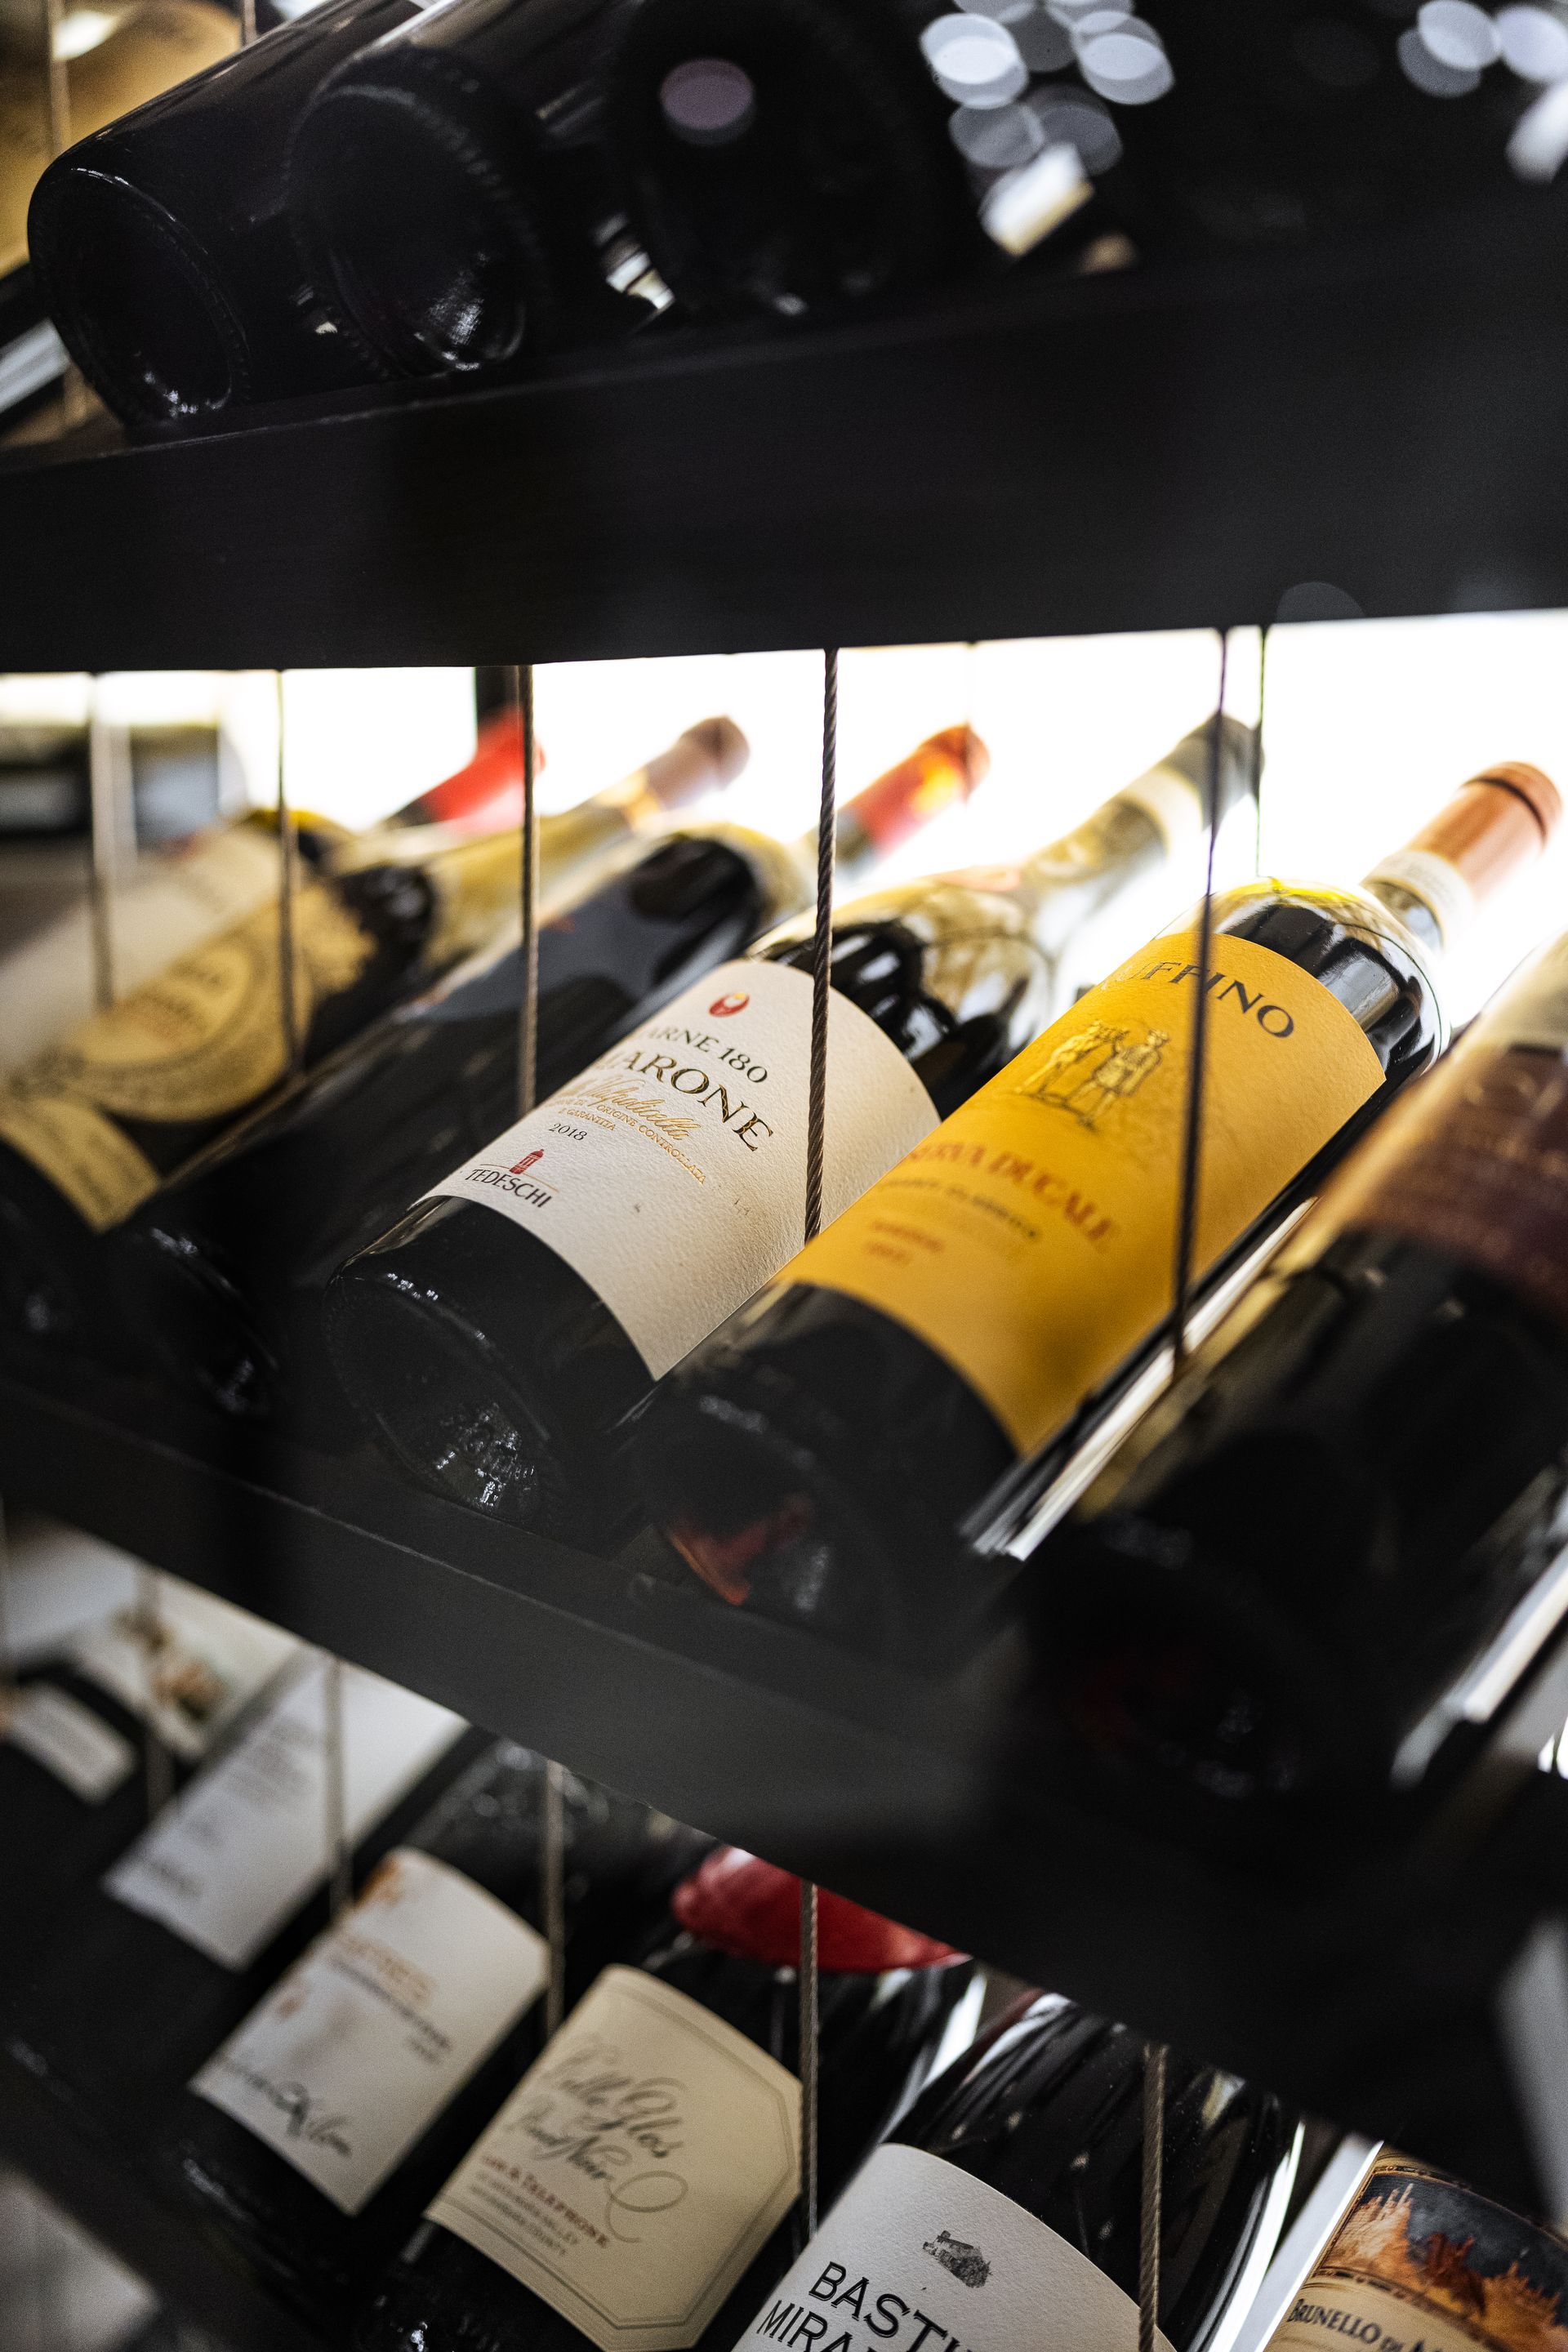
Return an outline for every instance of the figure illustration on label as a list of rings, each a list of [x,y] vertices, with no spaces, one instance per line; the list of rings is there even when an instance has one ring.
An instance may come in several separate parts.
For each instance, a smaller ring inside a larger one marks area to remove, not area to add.
[[[1039,1069],[1016,1089],[1022,1096],[1066,1111],[1092,1131],[1107,1107],[1135,1093],[1162,1064],[1163,1049],[1172,1042],[1172,1032],[1146,1025],[1141,1040],[1133,1028],[1114,1028],[1098,1021],[1058,1047]],[[1084,1066],[1101,1046],[1106,1049],[1099,1061]]]

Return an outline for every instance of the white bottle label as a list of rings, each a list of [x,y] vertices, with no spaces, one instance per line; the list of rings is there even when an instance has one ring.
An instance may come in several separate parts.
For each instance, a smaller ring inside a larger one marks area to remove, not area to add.
[[[103,1880],[106,1891],[230,1969],[247,1968],[323,1880],[329,1865],[326,1801],[329,1662],[311,1654],[276,1701],[228,1751],[193,1780]],[[357,1668],[343,1667],[342,1693],[342,1748],[347,1834],[356,1842],[462,1733],[464,1723],[449,1711]]]
[[[358,2212],[545,1988],[550,1950],[543,1937],[470,1880],[423,1852],[404,1848],[384,1861],[356,1904],[319,1939],[194,2079],[190,2087],[250,2129],[350,2215]]]
[[[780,1270],[803,1240],[812,988],[806,973],[764,961],[741,960],[723,966],[679,997],[435,1190],[435,1194],[485,1202],[549,1244],[601,1297],[658,1379]],[[829,1222],[936,1127],[931,1098],[898,1049],[859,1009],[836,992],[830,997],[823,1222]]]
[[[799,2084],[770,2056],[699,2003],[640,1970],[616,1967],[605,1969],[430,2207],[429,2217],[502,2267],[607,2352],[679,2352],[694,2345],[794,2201],[798,2189]]]
[[[103,1802],[129,1777],[136,1763],[136,1751],[125,1738],[69,1694],[46,1682],[34,1682],[16,1691],[3,1727],[9,1742],[46,1769],[83,1801],[93,1804]]]
[[[216,1598],[171,1580],[160,1580],[156,1609],[151,1620],[134,1604],[89,1625],[71,1637],[63,1652],[74,1668],[154,1729],[169,1751],[189,1763],[201,1759],[220,1732],[300,1648],[295,1639]]]
[[[1436,920],[1445,948],[1450,947],[1473,919],[1476,907],[1475,894],[1466,877],[1448,860],[1430,851],[1405,845],[1385,856],[1365,878],[1368,887],[1385,881],[1411,893],[1427,907]]]
[[[1087,2256],[998,2190],[958,2167],[921,2150],[893,2145],[874,2152],[739,2342],[749,2352],[950,2352],[950,2347],[984,2347],[984,2352],[1124,2352],[1137,2341],[1138,2312],[1132,2301]]]

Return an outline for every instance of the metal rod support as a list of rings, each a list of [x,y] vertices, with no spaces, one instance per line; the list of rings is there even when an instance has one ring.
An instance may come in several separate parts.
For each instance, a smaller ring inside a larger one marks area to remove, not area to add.
[[[513,665],[510,674],[510,693],[518,727],[522,788],[521,854],[521,940],[522,982],[519,1045],[519,1117],[526,1116],[534,1107],[537,1094],[538,900],[538,829],[535,788],[537,765],[534,713],[534,684],[532,665]]]
[[[285,751],[284,688],[281,672],[274,673],[277,726],[276,808],[279,851],[279,982],[286,1075],[295,1076],[301,1066],[303,1049],[296,978],[299,858],[298,842],[287,793]]]
[[[565,1942],[565,1788],[563,1769],[552,1760],[546,1764],[543,1796],[542,1876],[544,1928],[549,1950],[549,1978],[546,1991],[546,2036],[551,2039],[559,2030],[564,2017]]]
[[[149,1822],[156,1819],[174,1795],[173,1756],[157,1730],[160,1699],[160,1657],[163,1638],[161,1575],[153,1569],[139,1564],[136,1574],[138,1631],[142,1649],[144,1716],[142,1735],[145,1806]]]
[[[352,1848],[348,1832],[342,1664],[335,1656],[327,1660],[324,1680],[323,1765],[324,1825],[331,1916],[335,1920],[351,1906],[353,1897]]]
[[[1202,1168],[1202,1151],[1208,1021],[1208,995],[1213,953],[1213,899],[1228,653],[1228,631],[1219,632],[1219,675],[1206,786],[1207,844],[1205,878],[1198,927],[1197,975],[1184,1116],[1173,1292],[1172,1345],[1173,1375],[1181,1372],[1187,1352],[1187,1326],[1193,1283]]]
[[[1142,2134],[1139,2282],[1139,2352],[1154,2352],[1158,2331],[1163,2210],[1163,2170],[1167,2052],[1164,2045],[1151,2043],[1144,2048],[1142,2081]]]

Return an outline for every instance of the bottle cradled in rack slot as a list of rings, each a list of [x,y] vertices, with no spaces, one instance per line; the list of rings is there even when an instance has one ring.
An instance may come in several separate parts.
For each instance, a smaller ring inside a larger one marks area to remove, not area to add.
[[[359,2301],[404,2242],[428,2200],[540,2050],[551,1956],[544,1931],[544,1761],[505,1740],[480,1757],[378,1867],[358,1901],[330,1926],[196,2073],[161,2129],[156,2158],[161,2181],[225,2244],[329,2333],[341,2333]],[[609,1961],[643,1948],[661,1925],[670,1888],[700,1858],[705,1841],[644,1808],[563,1774],[565,1991],[569,2006]]]
[[[791,2269],[763,2298],[735,2352],[766,2352],[773,2343],[840,2344],[841,2352],[914,2352],[931,2341],[986,2346],[989,2352],[1120,2352],[1137,2341],[1144,2044],[1141,2037],[1054,1996],[1033,1996],[937,2079],[861,2169]],[[1297,2167],[1301,2133],[1269,2094],[1171,2053],[1166,2085],[1157,2342],[1170,2352],[1218,2352],[1232,2342],[1278,2242]]]
[[[157,1194],[113,1236],[112,1268],[127,1318],[157,1359],[163,1376],[237,1420],[266,1419],[286,1410],[320,1444],[349,1420],[319,1341],[318,1313],[328,1277],[463,1158],[479,1150],[515,1112],[523,957],[508,944],[482,954],[346,1049]],[[759,932],[805,905],[810,885],[803,851],[724,823],[689,826],[662,841],[539,931],[538,1076],[541,1093],[552,1093],[700,972],[738,953]],[[850,872],[966,792],[981,755],[967,738],[936,739],[845,807],[838,836]]]
[[[958,1556],[957,1528],[995,1481],[1064,1426],[1155,1334],[1171,1300],[1200,946],[1194,919],[1131,956],[847,1212],[661,1385],[633,1435],[633,1473],[651,1517],[714,1592],[841,1642],[921,1662],[945,1655],[995,1597],[996,1580]],[[1357,891],[1258,881],[1216,898],[1208,976],[1203,1144],[1192,1266],[1200,1282],[1246,1235],[1317,1183],[1320,1171],[1441,1047],[1445,1018],[1427,969],[1483,894],[1538,856],[1561,811],[1554,787],[1534,769],[1510,765],[1476,778]]]
[[[155,1606],[132,1605],[86,1623],[17,1674],[0,1717],[0,1874],[7,1892],[0,1939],[0,1974],[8,1977],[35,1949],[62,1898],[105,1870],[145,1826],[149,1771],[179,1786],[296,1654],[292,1638],[208,1594],[167,1577],[159,1580]],[[35,1545],[47,1558],[47,1535],[16,1534],[11,1550],[18,1569]]]
[[[289,232],[284,201],[285,158],[290,135],[315,88],[342,60],[417,11],[418,0],[332,0],[70,146],[40,177],[28,215],[29,246],[58,330],[88,382],[116,415],[131,424],[196,419],[259,401],[280,400],[375,381],[378,366],[323,312]]]
[[[280,958],[284,937],[276,903],[268,903],[183,957],[11,1074],[0,1092],[0,1339],[101,1347],[111,1343],[97,1277],[100,1238],[153,1194],[159,1184],[277,1091],[289,1076],[292,1045],[303,1068],[317,1063],[420,985],[493,937],[516,908],[521,876],[521,835],[512,832],[424,850],[416,829],[401,827],[391,856],[344,874],[301,867],[291,914],[292,984],[287,1019]]]
[[[1568,940],[1560,941],[1509,985],[1444,1062],[1353,1154],[1316,1210],[1028,1565],[1047,1715],[1100,1762],[1106,1786],[1139,1805],[1277,1841],[1280,1812],[1352,1805],[1363,1828],[1383,1805],[1434,1801],[1528,1687],[1563,1620],[1568,1454]],[[1562,1700],[1538,1730],[1522,1734],[1530,1756],[1561,1723]]]
[[[457,2168],[369,2305],[355,2340],[359,2352],[414,2352],[451,2342],[469,2352],[581,2352],[584,2340],[604,2352],[631,2342],[646,2352],[723,2351],[794,2252],[790,2217],[799,2189],[798,1880],[728,1849],[713,1855],[675,1892],[668,1935],[636,1968],[607,1968]],[[973,2032],[980,1984],[968,1960],[826,1892],[819,1897],[822,2195],[834,2196],[948,2046],[965,2047]]]
[[[323,1924],[336,1856],[330,1849],[328,1796],[335,1723],[341,1722],[344,1831],[357,1877],[365,1876],[489,1741],[447,1710],[355,1667],[341,1667],[341,1706],[332,1706],[327,1659],[303,1651],[254,1712],[104,1875],[61,1909],[6,2006],[3,2032],[10,2056],[89,2133],[142,2151],[163,2109]]]
[[[813,926],[805,919],[693,987],[459,1169],[338,1276],[328,1296],[327,1329],[343,1386],[383,1444],[419,1478],[499,1514],[560,1533],[578,1532],[584,1494],[613,1526],[628,1508],[610,1466],[613,1430],[655,1380],[783,1265],[800,1234],[805,1199]],[[1117,949],[1133,885],[1154,883],[1174,847],[1198,835],[1211,737],[1203,730],[1052,847],[1011,871],[987,870],[906,884],[847,905],[834,921],[824,1199],[831,1215],[996,1072]],[[1248,788],[1254,738],[1237,724],[1224,736],[1220,786],[1226,805]]]
[[[1267,2352],[1319,2352],[1325,2343],[1419,2345],[1430,2352],[1546,2352],[1568,2328],[1568,2247],[1563,2240],[1468,2187],[1387,2149],[1375,2159],[1352,2207],[1295,2296]]]
[[[408,20],[338,68],[310,103],[292,143],[288,197],[300,247],[333,311],[394,375],[498,376],[548,348],[627,335],[656,318],[670,298],[628,230],[603,139],[597,67],[607,0],[452,0]]]
[[[1299,244],[1521,193],[1552,176],[1568,151],[1568,118],[1558,93],[1568,72],[1568,34],[1546,8],[1510,7],[1493,18],[1462,0],[1408,9],[1270,7],[1225,0],[1199,10],[1107,11],[1083,0],[1019,0],[984,9],[934,0],[640,0],[624,11],[605,73],[606,101],[638,231],[679,300],[697,310],[757,310],[792,319],[942,278],[976,275],[1028,255],[1037,266],[1095,271],[1171,251]]]

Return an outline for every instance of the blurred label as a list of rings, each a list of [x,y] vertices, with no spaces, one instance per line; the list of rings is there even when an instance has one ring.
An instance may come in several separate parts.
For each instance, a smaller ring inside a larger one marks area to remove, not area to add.
[[[800,2084],[763,2050],[696,2001],[638,1969],[613,1967],[603,1973],[428,2210],[430,2217],[510,2273],[605,2352],[680,2352],[694,2345],[795,2200],[798,2188]]]
[[[346,2213],[357,2213],[545,1988],[550,1951],[544,1938],[482,1889],[439,1860],[408,1848],[384,1862],[357,1903],[321,1937],[194,2079],[190,2086],[260,2137]]]
[[[1411,894],[1428,908],[1436,919],[1445,946],[1451,946],[1475,915],[1476,894],[1463,874],[1449,860],[1431,851],[1406,845],[1384,857],[1366,877],[1365,887],[1374,891],[1380,883],[1388,883]]]
[[[1062,1424],[1170,1307],[1198,953],[1194,932],[1153,941],[1077,1004],[796,1257],[780,1279],[825,1286],[867,1302],[905,1325],[971,1382],[1022,1453]],[[1216,939],[1208,989],[1207,1055],[1194,1272],[1208,1266],[1383,1083],[1382,1064],[1352,1014],[1318,982],[1270,949],[1225,936]]]
[[[153,1727],[166,1748],[185,1761],[196,1761],[206,1750],[218,1732],[300,1647],[293,1638],[204,1593],[169,1582],[162,1585],[156,1608],[150,1612],[133,1605],[78,1632],[65,1646],[71,1665]]]
[[[138,1759],[131,1744],[70,1694],[40,1681],[16,1690],[5,1718],[4,1732],[9,1742],[53,1774],[71,1792],[87,1803],[101,1803],[129,1777]]]
[[[247,1968],[325,1878],[329,1865],[327,1830],[327,1661],[311,1656],[250,1729],[184,1790],[102,1881],[107,1892],[230,1969]],[[463,1722],[447,1710],[357,1668],[342,1670],[342,1764],[347,1835],[356,1842],[462,1734]]]
[[[741,2339],[737,2352],[770,2352],[770,2347],[837,2346],[840,2352],[951,2352],[955,2346],[984,2347],[986,2352],[1123,2352],[1138,2339],[1138,2307],[1093,2261],[996,2189],[969,2172],[919,2148],[891,2145],[874,2153]],[[1164,2335],[1155,2335],[1161,2352],[1172,2352]]]
[[[723,966],[687,991],[434,1191],[434,1195],[481,1202],[542,1240],[597,1291],[658,1379],[774,1274],[800,1236],[805,1208],[812,981],[795,968],[747,958]],[[860,1009],[835,991],[830,997],[824,1211],[832,1216],[936,1123],[931,1100],[899,1050]]]

